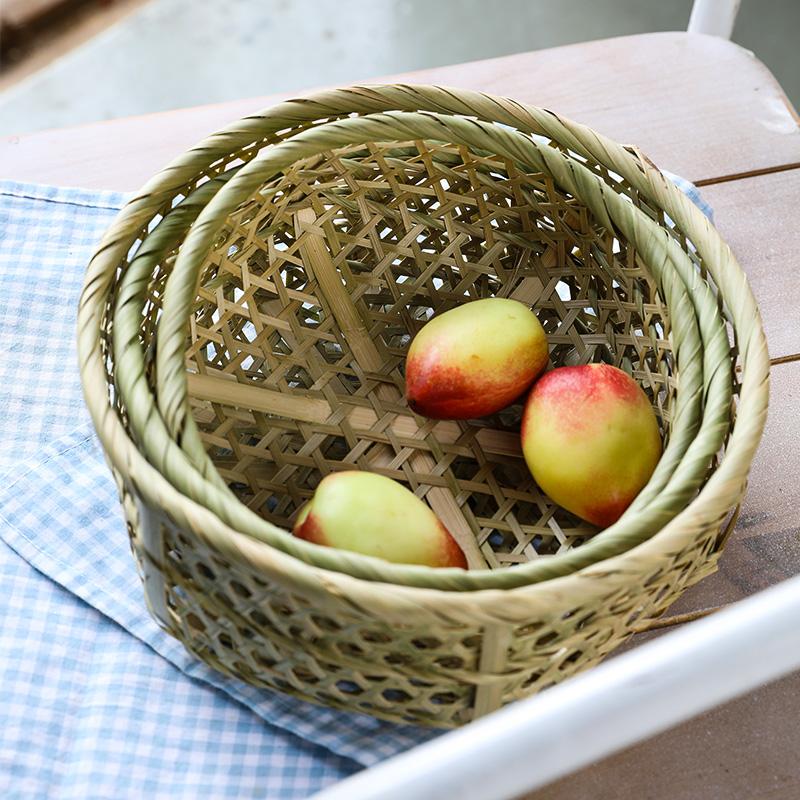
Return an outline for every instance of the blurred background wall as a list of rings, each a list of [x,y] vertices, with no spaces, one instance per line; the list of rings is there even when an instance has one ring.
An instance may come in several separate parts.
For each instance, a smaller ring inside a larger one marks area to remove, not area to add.
[[[686,29],[692,0],[351,0],[0,0],[0,134],[9,134],[239,98],[363,80],[385,74],[639,32]],[[800,98],[800,0],[743,0],[733,39],[765,61],[796,104]]]

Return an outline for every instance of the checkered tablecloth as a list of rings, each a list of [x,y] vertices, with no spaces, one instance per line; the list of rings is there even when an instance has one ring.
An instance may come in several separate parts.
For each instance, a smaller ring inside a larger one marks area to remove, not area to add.
[[[112,481],[82,403],[75,353],[75,315],[83,272],[95,244],[126,198],[119,194],[0,182],[0,320],[5,348],[0,363],[0,798],[276,798],[305,797],[328,784],[436,734],[321,708],[225,678],[192,658],[148,617]],[[693,186],[677,181],[697,201]]]

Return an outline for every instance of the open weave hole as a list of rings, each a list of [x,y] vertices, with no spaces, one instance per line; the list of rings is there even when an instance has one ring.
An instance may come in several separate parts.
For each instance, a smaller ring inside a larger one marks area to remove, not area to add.
[[[451,491],[489,567],[508,566],[576,547],[596,530],[552,503],[534,484],[518,448],[519,405],[479,421],[439,424],[412,415],[402,399],[404,357],[410,340],[432,316],[474,299],[496,296],[516,298],[533,307],[548,336],[553,365],[606,361],[631,373],[648,394],[666,435],[677,381],[663,299],[629,245],[598,224],[583,204],[559,190],[547,174],[522,172],[502,157],[473,153],[462,146],[415,142],[350,146],[298,163],[237,210],[211,252],[201,283],[188,354],[190,370],[328,404],[328,412],[315,422],[222,404],[195,401],[194,415],[214,464],[241,500],[269,521],[287,528],[326,473],[354,467],[378,472],[402,482],[424,499],[433,486]],[[304,234],[296,235],[296,213],[311,208],[324,235],[325,245],[382,359],[380,370],[364,370],[301,252]],[[419,451],[433,458],[434,466],[422,473],[413,461]],[[154,282],[149,312],[157,308],[159,284]]]

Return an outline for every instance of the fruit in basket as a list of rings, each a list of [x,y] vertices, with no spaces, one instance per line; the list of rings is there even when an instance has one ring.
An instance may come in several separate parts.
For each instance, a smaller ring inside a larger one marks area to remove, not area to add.
[[[522,448],[528,467],[540,487],[552,500],[581,518],[599,526],[606,527],[617,520],[648,481],[661,455],[661,442],[657,420],[646,394],[631,377],[621,370],[605,364],[591,364],[579,366],[557,368],[543,376],[534,386],[527,400],[521,427]]]
[[[359,471],[344,471],[330,474],[320,482],[313,497],[303,508],[297,518],[293,532],[297,537],[319,544],[381,558],[394,563],[426,565],[432,567],[467,567],[464,554],[451,535],[429,507],[400,483],[377,474]]]
[[[421,415],[436,419],[469,419],[484,416],[503,409],[519,398],[546,366],[548,359],[548,348],[545,333],[532,310],[518,301],[499,298],[489,298],[463,304],[435,317],[423,327],[411,343],[406,362],[406,398],[411,409]]]

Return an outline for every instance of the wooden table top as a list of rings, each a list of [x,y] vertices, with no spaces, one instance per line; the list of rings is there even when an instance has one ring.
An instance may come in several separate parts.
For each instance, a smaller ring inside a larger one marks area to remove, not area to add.
[[[387,77],[371,81],[434,83],[483,90],[551,108],[623,142],[636,143],[657,165],[697,182],[715,210],[716,224],[746,270],[762,311],[774,365],[770,414],[763,442],[753,466],[750,488],[737,527],[715,574],[689,591],[669,613],[682,614],[730,603],[800,571],[800,321],[797,314],[800,297],[800,120],[771,73],[749,52],[722,39],[679,33],[662,33],[618,38]],[[556,783],[530,797],[565,800],[619,798],[734,800],[757,797],[794,798],[800,795],[800,772],[795,755],[800,745],[800,673],[724,706]],[[17,180],[132,191],[173,157],[222,125],[289,96],[278,95],[0,139],[0,176]]]

